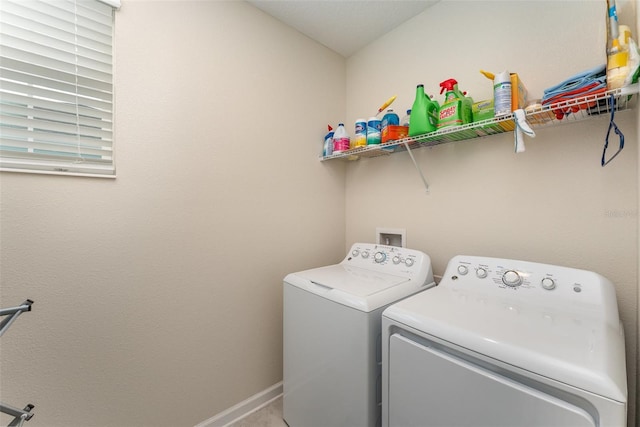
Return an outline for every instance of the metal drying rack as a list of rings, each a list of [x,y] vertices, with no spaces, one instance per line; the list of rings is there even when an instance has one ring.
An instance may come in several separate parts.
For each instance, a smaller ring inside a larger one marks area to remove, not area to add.
[[[31,311],[31,307],[34,302],[28,299],[19,306],[5,309],[0,309],[0,316],[9,316],[0,321],[0,338],[23,312]],[[18,409],[0,402],[0,412],[5,413],[15,418],[8,424],[8,427],[17,427],[22,426],[24,422],[30,420],[34,415],[31,411],[35,405],[29,404],[23,409]]]

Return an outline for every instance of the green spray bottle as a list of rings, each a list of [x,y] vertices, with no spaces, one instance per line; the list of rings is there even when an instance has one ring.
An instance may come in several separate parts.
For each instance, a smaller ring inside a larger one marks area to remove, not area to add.
[[[439,108],[438,121],[438,129],[446,127],[467,124],[472,122],[472,106],[473,102],[472,98],[464,96],[466,94],[459,92],[456,79],[449,79],[440,83],[441,90],[441,94],[446,90],[444,104]]]
[[[439,108],[437,101],[432,101],[424,91],[424,85],[418,84],[416,90],[416,96],[411,111],[409,122],[409,136],[415,136],[435,131],[437,128],[437,115]]]

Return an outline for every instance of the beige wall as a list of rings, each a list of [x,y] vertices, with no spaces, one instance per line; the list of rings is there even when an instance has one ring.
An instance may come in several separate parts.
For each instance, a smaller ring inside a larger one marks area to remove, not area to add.
[[[317,159],[327,120],[333,124],[344,115],[345,59],[242,2],[198,1],[125,1],[116,18],[116,116],[117,180],[1,174],[1,306],[17,305],[27,298],[35,300],[33,312],[22,315],[1,340],[1,400],[19,408],[30,402],[36,405],[30,426],[193,426],[281,380],[281,283],[285,273],[337,262],[344,253],[344,165],[320,163]]]
[[[512,133],[414,151],[415,157],[431,187],[428,195],[407,153],[397,153],[385,158],[366,159],[350,163],[347,169],[347,232],[346,247],[357,241],[373,241],[376,227],[406,228],[408,246],[430,253],[436,275],[442,275],[448,260],[457,253],[523,259],[596,271],[614,281],[626,337],[631,414],[636,393],[638,280],[638,210],[638,109],[617,114],[616,121],[625,134],[626,144],[622,154],[604,169],[599,164],[608,121],[603,115],[584,122],[538,131],[536,139],[526,139],[526,153],[514,154]],[[605,9],[604,2],[480,2],[442,1],[347,60],[347,122],[369,115],[385,99],[397,93],[394,109],[402,113],[413,104],[415,85],[421,83],[442,102],[438,83],[452,77],[476,100],[491,98],[491,84],[478,70],[518,72],[532,95],[540,99],[544,89],[580,71],[605,63]],[[620,17],[635,22],[635,9]],[[610,150],[618,145],[612,140]]]
[[[481,68],[497,72],[507,67],[519,72],[532,93],[599,62],[604,33],[601,2],[493,3],[442,2],[348,60],[345,71],[345,60],[242,2],[125,1],[116,21],[117,180],[0,174],[0,294],[2,307],[34,299],[34,312],[23,315],[1,340],[0,398],[17,407],[32,401],[37,407],[29,426],[191,426],[281,380],[281,279],[287,272],[337,262],[351,242],[373,240],[376,226],[407,228],[408,244],[432,255],[436,274],[442,273],[450,256],[464,252],[562,264],[598,271],[615,282],[627,337],[630,379],[633,385],[637,335],[638,193],[637,110],[617,115],[628,142],[624,151],[609,167],[598,166],[606,118],[539,132],[536,140],[527,140],[527,153],[515,156],[509,135],[419,150],[415,154],[432,188],[428,196],[406,153],[349,163],[316,161],[325,124],[371,115],[382,101],[397,93],[396,110],[409,108],[416,83],[425,83],[434,94],[440,81],[453,76],[477,99],[490,97],[490,83],[476,71]],[[495,54],[490,44],[502,33],[514,36],[500,44],[505,54]]]

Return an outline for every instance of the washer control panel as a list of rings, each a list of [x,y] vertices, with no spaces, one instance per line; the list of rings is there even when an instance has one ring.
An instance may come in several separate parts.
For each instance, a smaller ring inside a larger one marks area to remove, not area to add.
[[[391,274],[400,274],[405,275],[408,273],[421,271],[426,268],[430,269],[431,262],[429,257],[423,252],[416,250],[399,247],[365,243],[358,243],[353,245],[343,262],[345,264],[381,271]]]
[[[439,286],[446,286],[469,289],[490,293],[506,293],[513,296],[519,294],[524,297],[530,298],[533,294],[544,295],[558,299],[572,299],[579,298],[583,301],[590,301],[595,304],[602,296],[602,289],[610,287],[611,283],[603,277],[593,272],[566,267],[516,260],[471,256],[456,256],[450,260]]]

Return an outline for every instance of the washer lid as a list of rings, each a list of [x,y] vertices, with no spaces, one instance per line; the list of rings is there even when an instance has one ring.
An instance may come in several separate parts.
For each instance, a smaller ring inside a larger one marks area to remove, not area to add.
[[[409,278],[352,266],[339,264],[289,274],[285,279],[285,282],[341,304],[363,311],[368,312],[403,298],[416,292],[421,284],[417,284]]]

